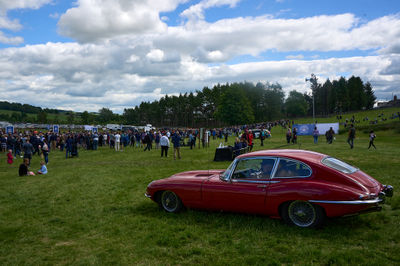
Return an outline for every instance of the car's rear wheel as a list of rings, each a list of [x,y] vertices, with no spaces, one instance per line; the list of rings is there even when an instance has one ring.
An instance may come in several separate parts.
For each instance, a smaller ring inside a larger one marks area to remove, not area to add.
[[[181,201],[180,199],[174,192],[170,191],[163,191],[161,195],[160,202],[161,207],[167,212],[172,212],[170,213],[179,212],[182,208],[183,206]]]
[[[285,204],[282,209],[282,213],[281,214],[283,219],[289,224],[290,224],[305,228],[313,228],[321,226],[324,221],[325,217],[324,210],[320,206],[314,205],[309,202],[305,201],[296,200]]]

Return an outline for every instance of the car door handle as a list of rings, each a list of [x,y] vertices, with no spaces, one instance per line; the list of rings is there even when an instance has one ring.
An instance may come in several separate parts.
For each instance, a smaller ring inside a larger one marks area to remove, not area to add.
[[[257,188],[266,188],[266,185],[257,185]]]

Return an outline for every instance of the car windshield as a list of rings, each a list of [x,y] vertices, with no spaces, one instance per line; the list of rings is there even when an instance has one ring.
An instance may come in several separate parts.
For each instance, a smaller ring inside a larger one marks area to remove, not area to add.
[[[223,174],[220,175],[220,179],[226,181],[230,180],[229,179],[230,174],[232,171],[236,162],[236,160],[234,160],[226,170]]]
[[[322,162],[323,164],[329,167],[344,173],[349,174],[356,172],[358,169],[342,161],[332,157],[327,157],[322,160]]]

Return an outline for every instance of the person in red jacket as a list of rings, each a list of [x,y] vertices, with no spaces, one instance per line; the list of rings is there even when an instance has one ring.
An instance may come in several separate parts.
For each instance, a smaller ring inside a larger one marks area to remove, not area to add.
[[[11,166],[13,162],[14,156],[13,158],[12,151],[10,148],[7,154],[7,163]]]
[[[248,144],[250,148],[250,151],[252,151],[253,145],[253,140],[254,136],[253,135],[252,130],[249,130],[249,132],[247,136],[248,138]]]

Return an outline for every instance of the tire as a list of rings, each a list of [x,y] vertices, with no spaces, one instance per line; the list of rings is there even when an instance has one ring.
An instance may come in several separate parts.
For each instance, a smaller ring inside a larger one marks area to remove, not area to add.
[[[325,213],[322,207],[314,205],[309,202],[305,201],[296,200],[296,201],[289,202],[284,205],[282,209],[281,215],[284,221],[289,224],[304,228],[315,228],[320,227],[323,223],[325,219]]]
[[[183,207],[182,203],[180,199],[174,192],[170,191],[163,191],[160,198],[160,205],[166,212],[173,213],[179,212],[182,208]]]

